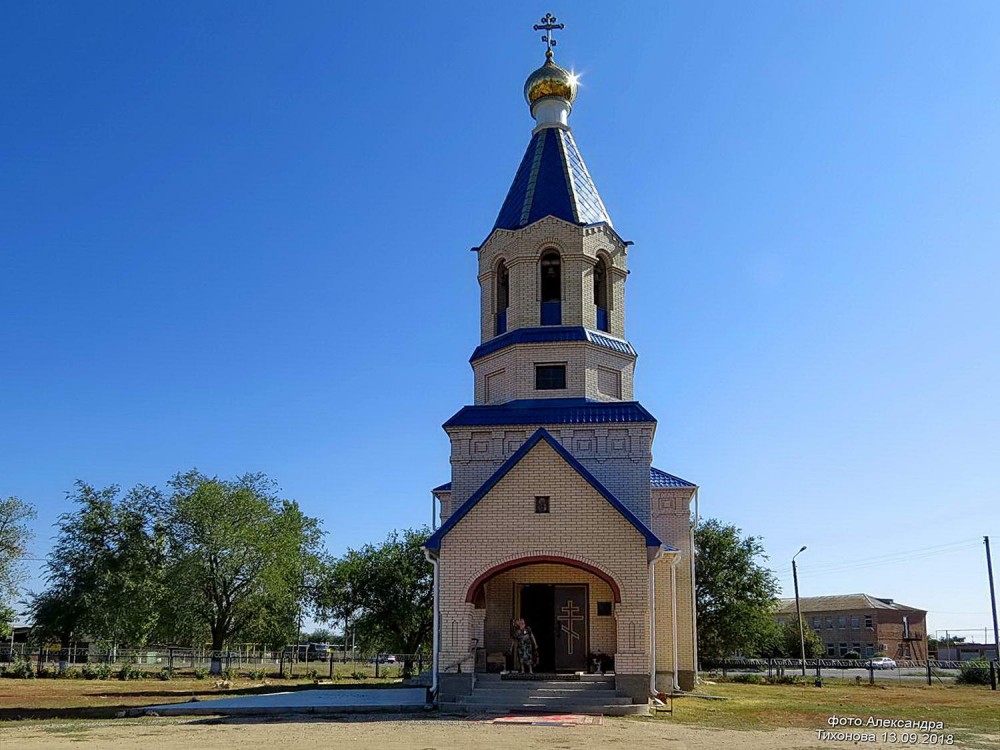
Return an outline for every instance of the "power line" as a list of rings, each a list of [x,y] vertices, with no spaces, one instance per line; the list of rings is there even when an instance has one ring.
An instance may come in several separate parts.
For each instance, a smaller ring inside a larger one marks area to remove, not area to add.
[[[856,560],[809,566],[808,573],[810,577],[817,577],[832,574],[907,562],[946,555],[973,549],[978,546],[979,542],[966,542],[895,553],[869,558],[863,558]],[[782,569],[786,574],[790,571],[790,567]]]

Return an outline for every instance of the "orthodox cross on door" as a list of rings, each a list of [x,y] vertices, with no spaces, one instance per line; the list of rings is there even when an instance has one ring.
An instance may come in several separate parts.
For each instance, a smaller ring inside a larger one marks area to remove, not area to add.
[[[582,635],[575,630],[575,624],[584,620],[580,607],[576,606],[571,598],[561,608],[562,614],[558,615],[556,619],[560,622],[562,632],[567,633],[567,654],[574,654],[574,640],[580,640]]]

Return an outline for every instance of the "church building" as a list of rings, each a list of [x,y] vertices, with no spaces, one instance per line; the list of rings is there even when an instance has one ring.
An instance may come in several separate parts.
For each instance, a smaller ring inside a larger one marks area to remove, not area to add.
[[[697,670],[692,509],[698,487],[651,464],[657,421],[635,398],[633,380],[637,353],[627,338],[626,287],[631,243],[620,237],[583,159],[569,122],[578,92],[577,77],[553,61],[552,23],[546,24],[546,62],[528,77],[523,91],[536,125],[492,229],[477,251],[482,342],[471,355],[475,399],[443,424],[451,442],[451,481],[434,489],[441,522],[424,547],[435,571],[434,686],[443,702],[472,692],[478,678],[518,668],[511,656],[512,622],[523,617],[537,641],[536,674],[554,676],[601,672],[613,676],[615,689],[634,703],[645,703],[651,694],[693,687]]]

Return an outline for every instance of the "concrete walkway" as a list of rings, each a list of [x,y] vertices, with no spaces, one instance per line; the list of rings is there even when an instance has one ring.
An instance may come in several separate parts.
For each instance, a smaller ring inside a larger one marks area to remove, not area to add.
[[[397,689],[316,689],[241,696],[135,708],[127,711],[128,716],[142,716],[153,712],[161,716],[190,715],[263,715],[286,714],[334,714],[343,713],[421,711],[427,706],[427,691],[423,688],[401,688]]]

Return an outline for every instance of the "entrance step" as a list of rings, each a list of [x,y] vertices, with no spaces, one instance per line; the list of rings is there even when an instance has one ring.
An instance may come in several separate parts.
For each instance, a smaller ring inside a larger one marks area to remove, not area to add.
[[[543,715],[562,714],[604,715],[609,716],[646,715],[650,712],[647,704],[620,704],[590,705],[571,703],[552,705],[543,705],[535,703],[525,703],[516,705],[504,704],[472,704],[452,702],[442,702],[439,707],[442,713],[451,714],[478,715],[539,714]]]
[[[529,682],[550,682],[607,683],[614,684],[615,680],[614,674],[589,674],[571,673],[567,674],[559,673],[545,673],[523,674],[515,672],[511,673],[476,673],[476,682],[499,682],[506,683]]]
[[[633,702],[630,697],[620,696],[613,692],[609,693],[559,694],[553,695],[549,694],[531,693],[500,694],[478,693],[474,691],[471,695],[458,697],[456,702],[471,705],[514,705],[531,704],[556,707],[568,704],[593,706],[616,705],[629,705]]]
[[[580,713],[585,714],[616,715],[644,714],[649,711],[646,703],[633,703],[631,698],[616,689],[614,675],[564,674],[513,675],[509,674],[477,674],[475,685],[471,693],[440,704],[441,711],[449,713],[481,714],[537,713],[552,714]]]

